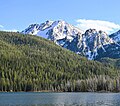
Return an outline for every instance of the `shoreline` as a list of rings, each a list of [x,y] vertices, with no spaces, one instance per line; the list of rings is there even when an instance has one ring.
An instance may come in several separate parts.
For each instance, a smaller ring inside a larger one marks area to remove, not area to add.
[[[51,91],[43,90],[41,91],[0,91],[0,93],[15,93],[19,92],[23,93],[21,92],[26,93],[120,93],[120,92],[116,92],[106,91],[91,91],[79,92],[80,91],[76,92],[78,91],[74,92],[76,91],[71,92],[67,92],[66,90],[66,92],[62,91]]]

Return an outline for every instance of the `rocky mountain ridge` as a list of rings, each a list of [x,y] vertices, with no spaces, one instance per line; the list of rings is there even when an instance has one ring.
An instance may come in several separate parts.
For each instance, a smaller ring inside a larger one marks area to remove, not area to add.
[[[26,34],[30,34],[34,35],[41,36],[50,40],[56,43],[56,44],[68,49],[78,54],[86,56],[89,60],[94,60],[105,57],[116,58],[120,58],[120,47],[119,43],[120,39],[120,31],[116,32],[117,33],[112,34],[109,36],[103,31],[98,31],[95,29],[89,29],[85,31],[85,33],[80,29],[64,21],[60,20],[56,21],[47,21],[41,24],[33,24],[31,25],[20,33]]]

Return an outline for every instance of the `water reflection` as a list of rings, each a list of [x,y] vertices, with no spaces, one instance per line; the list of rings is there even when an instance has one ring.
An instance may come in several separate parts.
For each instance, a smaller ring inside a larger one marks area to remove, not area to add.
[[[0,106],[120,106],[120,94],[118,93],[0,93]]]

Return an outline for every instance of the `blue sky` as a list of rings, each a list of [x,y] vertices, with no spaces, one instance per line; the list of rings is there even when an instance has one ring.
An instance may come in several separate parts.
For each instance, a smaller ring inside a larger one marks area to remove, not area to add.
[[[74,25],[78,25],[78,20],[77,22],[75,21],[80,19],[91,20],[100,20],[112,22],[120,25],[120,17],[119,13],[120,7],[120,0],[0,0],[0,29],[3,30],[18,30],[20,31],[26,28],[29,24],[34,23],[39,23],[43,22],[47,20],[57,20],[61,19],[66,21]]]

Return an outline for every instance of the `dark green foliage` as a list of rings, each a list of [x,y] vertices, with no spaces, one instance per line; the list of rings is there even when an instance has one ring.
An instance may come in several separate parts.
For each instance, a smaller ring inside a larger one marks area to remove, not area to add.
[[[107,75],[112,81],[113,77],[117,77],[118,72],[115,68],[111,66],[106,64],[104,65],[101,63],[94,61],[89,61],[85,58],[81,57],[78,55],[57,45],[50,41],[42,38],[40,37],[29,35],[23,35],[18,33],[6,32],[0,32],[0,91],[40,91],[44,90],[51,91],[90,91],[92,88],[92,91],[102,90],[104,89],[102,85],[97,85],[102,83],[95,83],[94,80],[97,81],[101,81],[101,75],[106,77]],[[91,79],[91,85],[94,82],[96,85],[95,87],[92,86],[92,87],[88,89],[90,82],[88,84],[89,79]],[[107,86],[106,84],[105,87]]]
[[[102,59],[98,60],[104,64],[108,64],[106,65],[112,66],[118,69],[120,69],[120,58],[116,59],[108,58],[100,58]]]

